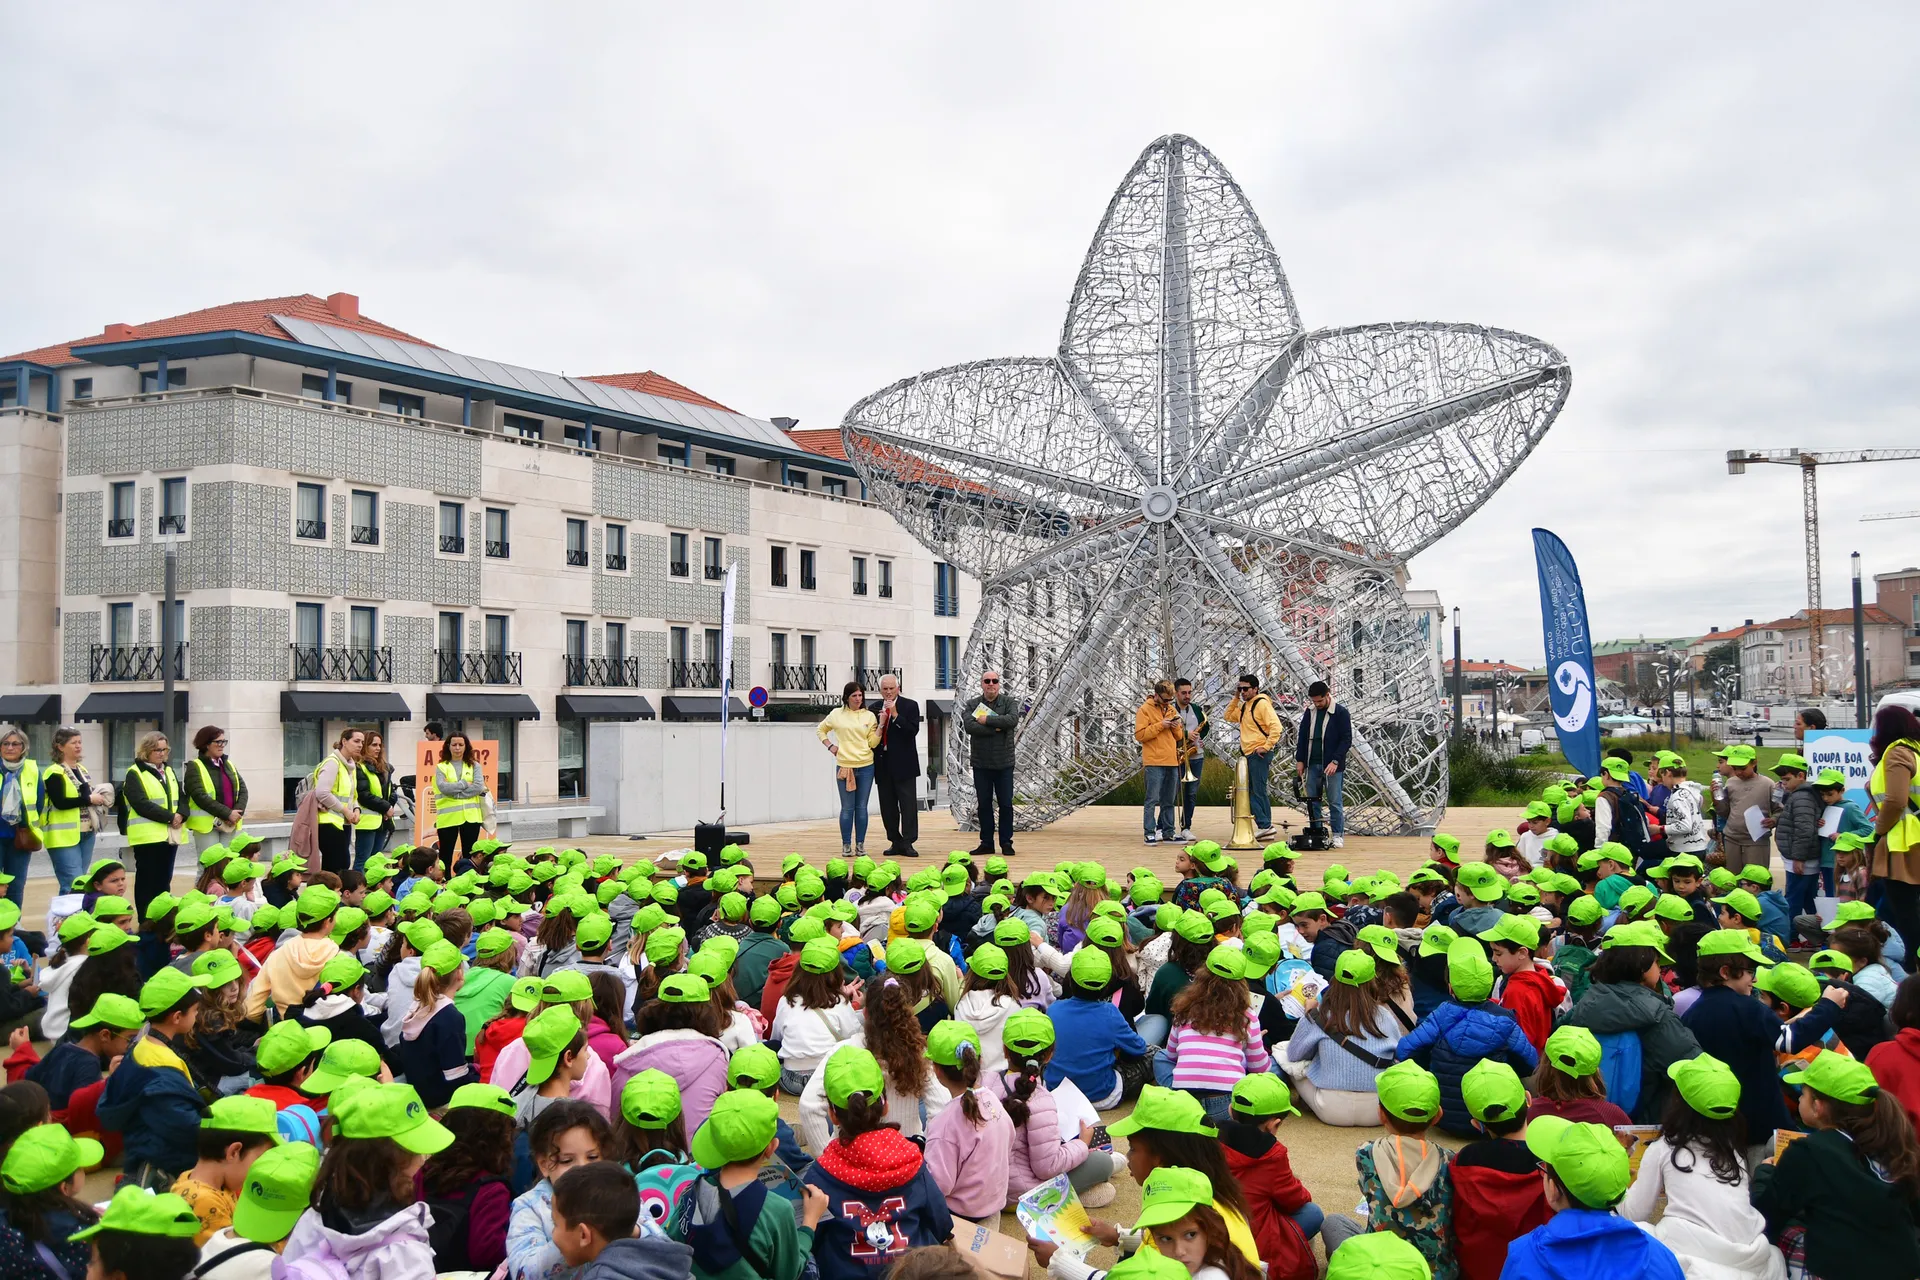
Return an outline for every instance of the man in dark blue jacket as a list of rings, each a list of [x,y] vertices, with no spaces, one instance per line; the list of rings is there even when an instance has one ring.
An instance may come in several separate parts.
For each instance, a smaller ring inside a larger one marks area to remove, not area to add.
[[[1328,683],[1318,680],[1308,687],[1311,708],[1300,721],[1295,753],[1297,771],[1303,782],[1310,824],[1319,825],[1321,797],[1327,802],[1332,847],[1343,847],[1344,817],[1343,790],[1346,758],[1353,739],[1349,711],[1333,701]]]

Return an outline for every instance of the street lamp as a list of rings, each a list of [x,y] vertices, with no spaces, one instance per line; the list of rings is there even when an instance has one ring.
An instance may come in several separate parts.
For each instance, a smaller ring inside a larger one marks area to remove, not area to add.
[[[1462,730],[1463,718],[1463,674],[1461,642],[1461,610],[1456,606],[1453,610],[1454,694],[1453,703],[1453,735],[1457,741]]]
[[[1869,673],[1866,662],[1864,638],[1864,612],[1862,588],[1861,553],[1855,552],[1851,554],[1854,660],[1854,672],[1856,728],[1866,728],[1869,691]]]

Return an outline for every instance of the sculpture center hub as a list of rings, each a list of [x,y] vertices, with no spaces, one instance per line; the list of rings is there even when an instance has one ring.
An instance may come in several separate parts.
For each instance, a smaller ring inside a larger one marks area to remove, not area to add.
[[[1151,523],[1162,524],[1170,522],[1179,511],[1179,498],[1171,486],[1157,485],[1146,488],[1141,494],[1140,509],[1144,517]]]

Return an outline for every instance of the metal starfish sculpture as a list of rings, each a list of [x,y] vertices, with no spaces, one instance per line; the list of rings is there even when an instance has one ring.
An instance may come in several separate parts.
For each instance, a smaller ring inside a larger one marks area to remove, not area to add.
[[[1344,797],[1349,831],[1382,834],[1433,830],[1448,794],[1437,639],[1403,601],[1406,560],[1463,521],[1511,474],[1551,424],[1570,390],[1570,367],[1554,347],[1524,335],[1467,324],[1398,323],[1306,331],[1277,256],[1245,196],[1225,168],[1197,142],[1174,134],[1150,144],[1115,192],[1081,268],[1055,357],[984,360],[913,376],[859,401],[842,421],[843,444],[872,496],[930,549],[983,584],[982,604],[953,684],[972,692],[982,671],[997,668],[1025,710],[1016,738],[1016,826],[1035,828],[1107,793],[1140,768],[1133,716],[1156,678],[1189,677],[1214,720],[1204,749],[1231,762],[1240,740],[1221,715],[1241,671],[1257,673],[1291,736],[1313,680],[1328,680],[1355,724]],[[953,812],[966,825],[975,819],[970,774],[963,766],[949,771]],[[1276,795],[1294,785],[1285,742],[1270,776]],[[953,717],[948,760],[968,760],[958,716]]]

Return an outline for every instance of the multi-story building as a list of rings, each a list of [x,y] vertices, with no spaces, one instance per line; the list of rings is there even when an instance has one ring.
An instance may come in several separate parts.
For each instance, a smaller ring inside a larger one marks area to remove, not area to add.
[[[1897,666],[1884,667],[1877,662],[1872,666],[1875,686],[1920,683],[1920,568],[1908,567],[1898,571],[1873,575],[1877,605],[1902,626],[1903,638]]]
[[[1742,679],[1746,698],[1756,701],[1813,697],[1815,669],[1813,637],[1805,609],[1789,617],[1749,626],[1742,638]],[[1853,612],[1849,609],[1820,609],[1821,666],[1826,696],[1851,698],[1854,688]],[[1909,629],[1878,604],[1864,605],[1864,641],[1872,688],[1891,683],[1905,673],[1905,636]]]
[[[124,771],[138,735],[161,721],[164,665],[173,663],[179,723],[223,725],[259,813],[278,813],[341,727],[380,726],[401,772],[409,773],[421,724],[435,719],[499,743],[503,799],[542,803],[581,794],[596,720],[718,717],[723,590],[729,567],[738,566],[731,673],[736,715],[749,687],[765,686],[773,718],[817,715],[852,680],[872,689],[888,670],[933,713],[931,766],[941,772],[941,723],[978,599],[977,585],[937,561],[864,496],[834,433],[749,417],[654,373],[571,378],[454,353],[362,316],[351,294],[232,304],[0,359],[0,606],[13,624],[0,640],[0,719],[27,723],[41,758],[54,725],[80,723],[89,762]],[[162,645],[165,572],[171,560],[177,583],[173,653]]]

